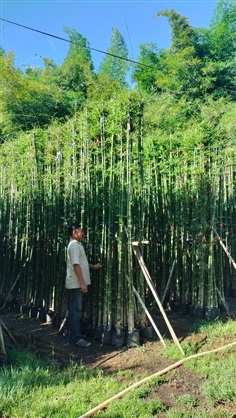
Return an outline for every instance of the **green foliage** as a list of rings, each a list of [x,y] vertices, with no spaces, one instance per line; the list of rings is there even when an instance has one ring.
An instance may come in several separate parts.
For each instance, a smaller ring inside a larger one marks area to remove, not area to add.
[[[28,130],[37,127],[48,125],[55,117],[59,118],[66,115],[69,112],[63,103],[61,92],[50,82],[46,82],[48,80],[43,71],[36,68],[28,68],[25,74],[19,71],[14,69],[13,60],[13,55],[10,54],[0,57],[2,71],[0,75],[2,88],[0,95],[1,119],[1,129],[2,141],[10,135],[23,130]]]
[[[236,15],[234,2],[230,1],[219,1],[214,14],[210,28],[206,29],[194,28],[190,26],[186,18],[180,15],[173,10],[166,10],[158,13],[155,17],[167,17],[172,31],[171,44],[170,48],[166,51],[157,51],[155,44],[140,45],[140,52],[139,61],[149,66],[147,67],[141,66],[136,68],[133,74],[133,79],[143,91],[151,92],[169,91],[179,96],[184,96],[192,99],[198,97],[204,97],[205,94],[211,94],[215,97],[228,96],[235,97],[235,25]]]
[[[110,78],[107,74],[99,73],[94,80],[94,81],[88,88],[88,101],[92,100],[92,103],[97,103],[99,107],[99,103],[104,103],[104,107],[108,101],[113,100],[118,96],[116,95],[122,92],[123,88],[118,81],[115,80]]]
[[[128,62],[126,60],[128,57],[128,51],[123,37],[117,28],[113,28],[109,47],[107,51],[107,54],[101,63],[98,70],[98,74],[106,75],[110,79],[115,81],[123,87],[127,85],[126,77],[129,66]]]
[[[236,29],[235,25],[236,19],[236,6],[234,0],[219,0],[215,9],[211,20],[210,29],[207,40],[209,44],[210,48],[210,53],[215,61],[221,61],[225,62],[229,61],[233,58],[235,58],[236,47],[235,43]]]
[[[209,57],[215,64],[215,85],[223,91],[228,93],[231,97],[235,98],[236,80],[236,45],[235,41],[236,37],[236,6],[234,0],[220,0],[217,5],[212,18],[210,28],[206,39],[206,43],[209,48]]]
[[[132,80],[137,83],[137,86],[143,90],[150,93],[157,90],[156,79],[156,74],[158,70],[161,71],[162,67],[159,63],[161,59],[162,55],[166,55],[164,51],[159,51],[154,43],[150,43],[148,44],[142,44],[139,46],[140,52],[139,51],[138,62],[142,65],[137,65],[133,71]]]
[[[156,17],[160,17],[162,16],[167,17],[171,28],[172,33],[171,46],[171,50],[176,53],[190,47],[193,47],[197,42],[197,38],[195,30],[189,25],[187,19],[179,14],[173,10],[167,10],[157,13]]]

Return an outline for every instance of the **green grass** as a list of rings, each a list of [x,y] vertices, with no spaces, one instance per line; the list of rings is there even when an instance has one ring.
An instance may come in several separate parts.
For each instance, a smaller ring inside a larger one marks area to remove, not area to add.
[[[72,363],[67,369],[60,370],[55,367],[50,367],[33,355],[22,351],[16,351],[15,349],[9,351],[10,357],[14,363],[11,367],[3,369],[0,378],[0,416],[5,418],[39,418],[43,417],[48,418],[70,418],[79,416],[91,408],[120,392],[126,386],[133,383],[133,376],[126,373],[126,379],[124,384],[124,374],[121,372],[116,375],[104,376],[101,369],[85,370],[83,366]],[[125,417],[127,412],[127,408],[129,408],[129,417],[137,417],[137,411],[140,411],[141,416],[149,418],[153,416],[154,411],[162,410],[164,408],[159,400],[152,400],[146,403],[145,399],[152,386],[157,384],[157,379],[151,384],[147,384],[142,386],[119,401],[112,404],[112,416]],[[109,416],[110,412],[106,412],[101,415]]]
[[[87,370],[81,365],[73,363],[67,368],[61,370],[54,366],[49,366],[33,355],[10,347],[8,351],[12,365],[3,369],[0,374],[0,418],[76,418],[118,393],[143,377],[121,370],[115,374],[106,375],[98,368],[91,370]],[[196,398],[187,394],[175,399],[181,408],[167,410],[158,398],[149,398],[148,395],[154,387],[162,384],[162,378],[156,378],[134,390],[128,393],[118,400],[113,402],[105,409],[97,413],[97,417],[118,418],[126,417],[135,418],[150,418],[156,416],[161,412],[165,412],[166,418],[217,418],[229,418],[233,416],[228,412],[213,409],[219,403],[236,405],[236,361],[235,347],[221,352],[185,362],[184,367],[188,367],[204,378],[204,383],[201,389],[212,408],[212,412],[200,407]],[[217,346],[224,345],[235,340],[236,334],[236,321],[229,321],[225,323],[219,322],[211,324],[199,322],[197,332],[208,335],[205,344],[199,351],[206,351]],[[167,348],[164,352],[162,347],[158,353],[171,358],[174,362],[182,357],[177,346],[169,342]],[[192,344],[182,342],[183,348],[187,356],[196,353],[196,347]]]

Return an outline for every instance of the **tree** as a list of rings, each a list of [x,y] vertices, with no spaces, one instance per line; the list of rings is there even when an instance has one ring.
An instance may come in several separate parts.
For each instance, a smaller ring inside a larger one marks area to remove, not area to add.
[[[201,46],[199,42],[199,32],[189,25],[187,19],[173,10],[166,10],[157,14],[156,17],[167,17],[172,30],[171,44],[170,48],[164,52],[164,50],[158,51],[155,44],[140,45],[140,52],[139,61],[147,65],[136,69],[133,75],[133,79],[146,91],[152,91],[156,92],[167,91],[178,94],[178,98],[187,94],[192,97],[198,96],[205,87],[203,77],[201,70],[202,63],[201,54]]]
[[[215,85],[219,93],[222,92],[227,92],[234,98],[236,98],[236,3],[232,0],[220,0],[215,9],[211,21],[209,30],[206,37],[206,43],[209,58],[214,64],[215,70],[214,74],[215,78]]]
[[[236,5],[235,1],[231,0],[220,0],[215,9],[210,24],[210,29],[208,33],[207,40],[209,47],[209,53],[214,60],[219,61],[228,61],[235,57],[236,49]]]
[[[129,67],[129,63],[125,60],[128,58],[128,51],[123,37],[117,28],[112,28],[112,35],[110,41],[110,45],[107,51],[107,54],[103,60],[98,70],[98,74],[104,74],[114,80],[118,82],[120,85],[125,86],[127,85],[126,78]]]
[[[141,65],[136,65],[135,69],[132,75],[132,80],[137,83],[138,87],[148,92],[155,91],[157,90],[156,79],[156,74],[158,69],[161,69],[160,64],[160,59],[163,55],[165,51],[159,51],[154,43],[150,43],[146,44],[142,44],[139,46],[140,52],[139,51],[138,61]]]
[[[173,10],[167,10],[157,13],[156,17],[160,17],[162,16],[167,17],[170,25],[172,34],[171,43],[171,52],[175,53],[189,47],[196,46],[198,41],[197,35],[195,29],[189,25],[187,18],[182,16]]]
[[[5,54],[2,49],[0,56],[0,69],[1,67],[0,76],[0,130],[0,134],[1,142],[3,142],[5,137],[10,133],[12,133],[15,131],[14,126],[12,123],[12,113],[8,106],[13,101],[17,101],[17,87],[21,77],[20,71],[14,68],[14,57],[13,53]]]
[[[0,68],[1,66],[0,81],[1,86],[0,95],[1,124],[0,133],[3,142],[10,133],[11,135],[20,130],[29,130],[36,126],[41,127],[48,124],[56,117],[61,118],[69,113],[63,102],[63,97],[59,88],[51,79],[45,77],[45,71],[39,68],[28,67],[24,73],[14,68],[14,54],[7,54],[0,56]]]
[[[76,31],[76,30],[66,27],[65,30],[69,37],[70,43],[70,47],[66,57],[64,61],[57,71],[58,83],[64,90],[68,91],[72,91],[84,94],[86,96],[87,87],[90,84],[93,77],[93,65],[90,52],[88,40]]]

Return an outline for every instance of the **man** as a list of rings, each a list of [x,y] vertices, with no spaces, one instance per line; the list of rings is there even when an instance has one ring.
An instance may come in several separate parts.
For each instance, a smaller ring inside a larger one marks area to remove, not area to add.
[[[99,270],[101,267],[100,263],[93,265],[88,263],[84,248],[81,242],[84,235],[82,228],[78,225],[67,227],[70,238],[67,250],[67,266],[66,281],[65,285],[69,293],[69,304],[68,308],[69,312],[68,316],[69,330],[69,342],[79,347],[88,347],[92,344],[82,338],[81,329],[81,324],[83,301],[83,295],[88,292],[88,287],[91,283],[90,276],[90,269]]]

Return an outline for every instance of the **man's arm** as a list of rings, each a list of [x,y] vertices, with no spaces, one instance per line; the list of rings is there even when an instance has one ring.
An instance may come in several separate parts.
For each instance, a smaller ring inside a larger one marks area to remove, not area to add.
[[[84,281],[80,265],[78,264],[74,264],[73,266],[77,277],[79,281],[80,284],[80,288],[83,293],[87,293],[88,292],[88,288]]]
[[[100,270],[101,269],[101,265],[102,264],[98,263],[94,265],[93,264],[89,264],[89,268],[92,270]]]

